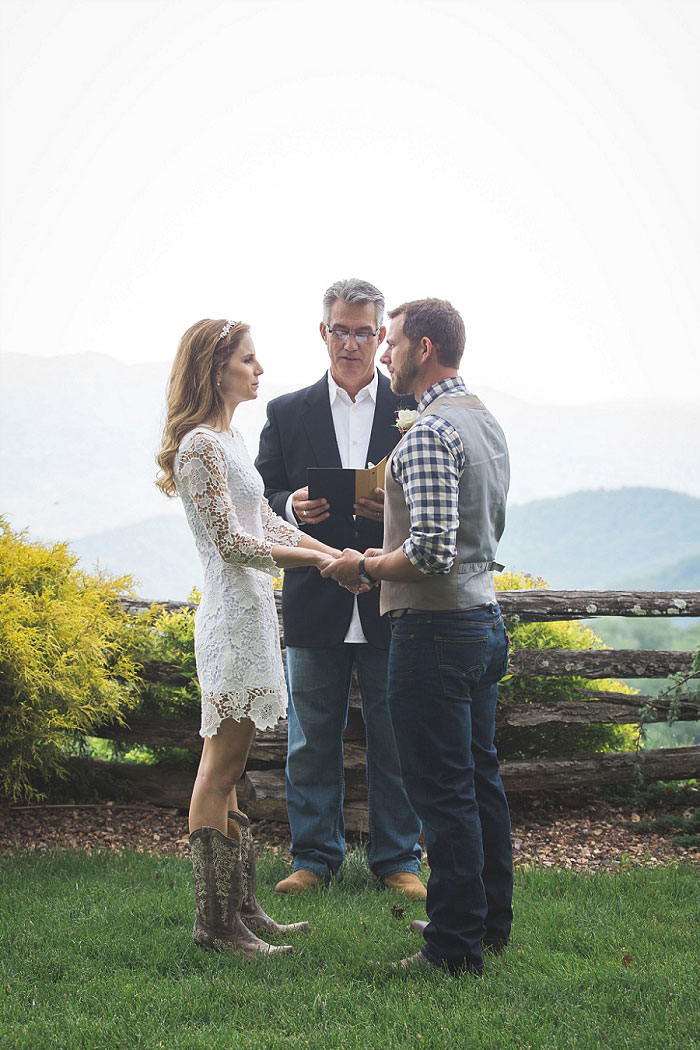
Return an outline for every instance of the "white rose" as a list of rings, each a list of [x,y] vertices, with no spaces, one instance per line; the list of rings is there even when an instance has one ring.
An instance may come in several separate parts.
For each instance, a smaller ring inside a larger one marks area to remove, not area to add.
[[[396,411],[396,427],[401,431],[399,432],[404,433],[417,421],[419,413],[415,410],[404,409]]]

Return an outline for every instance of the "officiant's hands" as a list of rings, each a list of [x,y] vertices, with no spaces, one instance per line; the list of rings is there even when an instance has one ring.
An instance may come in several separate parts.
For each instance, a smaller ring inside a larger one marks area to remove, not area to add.
[[[362,516],[371,520],[377,521],[378,520],[383,521],[384,515],[384,488],[378,487],[373,490],[374,499],[363,497],[354,505],[354,509],[357,516]]]
[[[325,497],[314,500],[308,500],[308,487],[304,487],[292,492],[292,509],[299,523],[303,525],[316,525],[330,517],[330,506]]]

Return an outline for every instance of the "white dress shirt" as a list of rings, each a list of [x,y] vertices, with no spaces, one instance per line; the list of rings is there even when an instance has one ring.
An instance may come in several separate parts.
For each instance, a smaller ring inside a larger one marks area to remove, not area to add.
[[[338,447],[343,468],[361,469],[366,466],[368,449],[375,411],[378,385],[378,375],[376,369],[370,383],[358,392],[354,403],[346,391],[335,383],[329,370],[327,375],[332,418]],[[344,641],[348,643],[366,643],[367,640],[363,633],[357,605],[357,598],[354,598],[352,617]],[[298,521],[292,508],[291,494],[286,505],[286,519],[296,526]]]

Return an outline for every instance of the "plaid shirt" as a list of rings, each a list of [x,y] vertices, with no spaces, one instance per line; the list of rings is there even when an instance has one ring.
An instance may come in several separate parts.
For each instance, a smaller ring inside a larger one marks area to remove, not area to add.
[[[464,447],[458,432],[450,423],[436,415],[426,415],[414,424],[407,433],[392,461],[392,477],[402,486],[410,515],[410,535],[401,548],[409,561],[423,574],[448,574],[455,560],[457,551],[459,481],[465,465]],[[447,393],[465,395],[469,393],[461,377],[455,376],[435,383],[425,391],[418,405],[418,410],[421,414],[436,398]]]

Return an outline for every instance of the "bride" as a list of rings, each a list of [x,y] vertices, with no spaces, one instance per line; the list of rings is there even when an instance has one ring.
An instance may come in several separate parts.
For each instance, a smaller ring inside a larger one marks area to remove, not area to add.
[[[306,922],[281,927],[266,915],[255,899],[255,862],[250,822],[238,809],[235,785],[242,775],[255,730],[271,727],[286,713],[287,697],[272,579],[281,569],[312,565],[322,570],[340,553],[302,533],[273,513],[265,498],[263,482],[252,463],[239,431],[231,425],[236,406],[257,397],[261,369],[247,323],[204,319],[190,327],[180,341],[170,376],[157,484],[167,496],[180,495],[204,570],[203,594],[195,620],[195,655],[202,700],[203,749],[190,804],[189,824],[196,902],[194,941],[201,946],[252,954],[294,950],[289,946],[271,946],[250,931],[280,933],[309,928]]]

